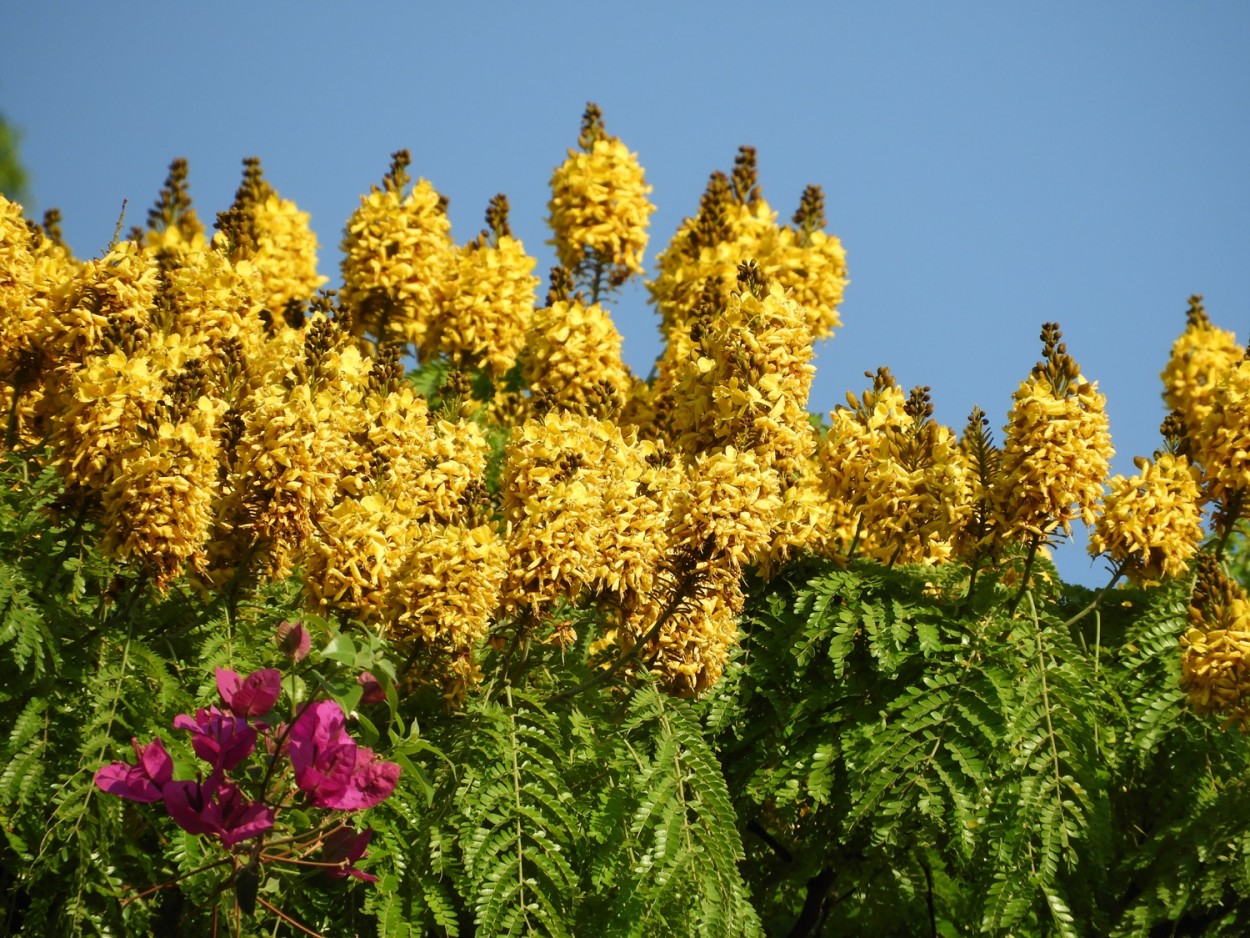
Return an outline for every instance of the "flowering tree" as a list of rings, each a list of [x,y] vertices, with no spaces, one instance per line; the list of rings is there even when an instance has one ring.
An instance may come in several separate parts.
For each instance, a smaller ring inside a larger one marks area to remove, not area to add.
[[[1158,452],[1137,460],[1138,475],[1108,477],[1112,447],[1104,398],[1050,322],[998,435],[978,408],[959,430],[936,423],[929,388],[902,389],[884,366],[829,415],[809,414],[813,345],[836,331],[848,266],[813,185],[786,223],[763,197],[755,150],[744,147],[657,256],[648,287],[665,345],[648,379],[624,365],[612,298],[643,266],[652,195],[640,164],[593,105],[551,183],[550,221],[557,260],[544,297],[503,195],[490,200],[481,234],[457,244],[440,195],[400,150],[344,226],[340,293],[324,292],[307,215],[277,193],[254,158],[210,237],[191,204],[186,162],[175,161],[146,223],[93,259],[75,259],[50,216],[39,226],[0,200],[0,395],[7,415],[0,495],[0,652],[7,663],[0,753],[1,866],[10,932],[390,934],[1149,934],[1163,930],[1242,935],[1250,920],[1250,823],[1242,806],[1250,749],[1236,728],[1250,725],[1250,610],[1242,529],[1250,506],[1250,361],[1195,297],[1162,379],[1167,410]],[[1097,592],[1062,583],[1047,554],[1081,521],[1109,576]]]

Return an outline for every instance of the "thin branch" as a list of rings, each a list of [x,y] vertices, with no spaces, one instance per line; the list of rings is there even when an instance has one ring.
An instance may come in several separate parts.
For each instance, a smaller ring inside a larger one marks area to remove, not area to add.
[[[1063,623],[1062,628],[1066,629],[1074,625],[1088,614],[1098,609],[1104,596],[1118,582],[1125,572],[1127,567],[1127,562],[1122,562],[1114,567],[1110,581],[1098,590],[1091,601],[1082,609]]]
[[[1023,597],[1029,589],[1032,567],[1042,539],[1042,535],[1034,533],[1031,537],[1023,569],[1022,580],[1019,590],[1008,606],[1006,611],[1008,616],[1012,616]]]
[[[257,902],[270,912],[280,919],[299,931],[313,938],[327,938],[325,936],[308,928],[276,907],[269,903],[258,895]]]

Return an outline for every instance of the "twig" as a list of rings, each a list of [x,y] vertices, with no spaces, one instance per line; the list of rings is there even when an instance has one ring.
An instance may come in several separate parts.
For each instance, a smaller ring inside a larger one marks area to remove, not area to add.
[[[1008,606],[1007,615],[1012,616],[1020,602],[1029,588],[1032,567],[1042,538],[1040,534],[1033,534],[1030,540],[1029,546],[1024,565],[1021,585],[1017,593]]]
[[[1119,580],[1123,575],[1127,566],[1127,561],[1114,566],[1111,579],[1095,593],[1094,598],[1082,609],[1063,623],[1062,627],[1066,629],[1077,623],[1082,618],[1098,608],[1104,596]]]

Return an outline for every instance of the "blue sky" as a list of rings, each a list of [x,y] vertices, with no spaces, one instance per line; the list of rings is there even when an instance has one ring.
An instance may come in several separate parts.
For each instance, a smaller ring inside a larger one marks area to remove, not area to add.
[[[335,279],[341,226],[400,146],[413,151],[413,170],[449,197],[454,235],[464,241],[478,232],[490,196],[509,195],[514,230],[548,270],[545,219],[550,171],[575,143],[581,111],[591,99],[604,109],[608,128],[640,154],[656,202],[649,259],[693,211],[710,172],[729,169],[739,144],[758,148],[764,197],[787,218],[807,182],[824,186],[830,226],[847,248],[851,277],[838,334],[820,348],[811,409],[825,412],[865,385],[863,371],[889,364],[903,385],[930,384],[940,420],[959,428],[975,403],[1001,428],[1014,390],[1039,355],[1041,322],[1058,320],[1076,360],[1107,395],[1120,473],[1155,448],[1162,411],[1158,379],[1191,293],[1203,293],[1212,319],[1246,339],[1250,301],[1250,4],[1149,2],[1012,4],[998,2],[720,3],[326,3],[312,2],[50,2],[9,5],[0,55],[0,109],[22,132],[22,154],[33,176],[32,212],[61,207],[67,240],[81,257],[96,254],[112,235],[124,198],[128,224],[141,224],[174,156],[190,159],[192,196],[206,222],[231,202],[245,156],[259,155],[276,189],[313,215],[323,273]],[[640,287],[624,292],[614,312],[631,366],[645,374],[659,349],[655,318]],[[1058,554],[1065,577],[1094,585],[1104,574],[1077,548]]]

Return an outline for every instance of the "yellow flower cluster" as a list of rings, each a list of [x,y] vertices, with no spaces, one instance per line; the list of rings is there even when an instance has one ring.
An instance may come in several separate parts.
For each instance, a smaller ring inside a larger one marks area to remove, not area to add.
[[[619,637],[622,654],[635,654],[642,658],[668,692],[685,697],[697,695],[714,686],[721,677],[729,652],[738,639],[738,620],[745,603],[739,571],[732,567],[710,566],[694,587],[677,595],[662,590],[652,593],[645,604],[633,613]],[[636,643],[654,632],[656,637],[642,648]]]
[[[349,616],[423,652],[416,679],[442,684],[450,700],[460,695],[475,672],[472,655],[499,606],[506,559],[503,542],[492,526],[477,523],[487,456],[485,436],[476,424],[431,419],[424,400],[403,383],[395,354],[374,361],[361,407],[360,424],[348,435],[351,468],[340,478],[335,502],[319,516],[302,553],[305,594],[313,608]]]
[[[1103,509],[1090,536],[1088,550],[1092,555],[1107,554],[1134,582],[1145,583],[1184,576],[1203,536],[1197,471],[1184,456],[1162,452],[1154,462],[1140,457],[1134,460],[1141,474],[1128,477],[1118,475],[1111,478]]]
[[[32,227],[11,203],[0,201],[0,378],[11,418],[6,447],[46,451],[67,485],[66,506],[99,523],[104,550],[167,591],[181,575],[204,590],[299,571],[307,606],[393,637],[412,660],[408,680],[438,684],[452,703],[481,677],[476,651],[487,635],[572,641],[574,618],[603,628],[591,647],[629,672],[647,667],[672,693],[698,694],[718,681],[737,636],[745,570],[771,575],[798,551],[895,563],[1000,563],[1014,543],[1035,550],[1077,520],[1096,524],[1091,545],[1141,582],[1182,575],[1194,558],[1204,503],[1226,527],[1245,513],[1250,474],[1250,364],[1229,335],[1213,328],[1196,300],[1164,377],[1169,404],[1182,413],[1166,452],[1112,483],[1099,516],[1111,450],[1104,400],[1067,353],[1054,324],[1043,327],[1043,358],[1016,393],[1000,451],[976,410],[962,441],[934,420],[927,387],[905,394],[884,369],[819,431],[807,415],[814,341],[834,330],[847,274],[841,243],[826,233],[822,193],[810,186],[789,226],[761,198],[753,150],[741,150],[732,176],[719,175],[661,257],[651,289],[668,342],[653,381],[638,381],[622,361],[622,340],[601,298],[640,266],[650,208],[640,167],[589,109],[579,150],[554,174],[551,210],[561,259],[545,306],[535,310],[533,262],[508,228],[506,199],[492,200],[483,234],[456,248],[442,199],[424,180],[411,187],[403,150],[345,227],[342,295],[320,294],[308,219],[263,181],[258,161],[248,161],[239,195],[207,241],[187,195],[185,162],[176,161],[147,226],[91,262],[74,262],[50,222]],[[1184,664],[1195,706],[1240,714],[1247,600],[1197,601]],[[421,380],[453,372],[430,403],[406,381],[400,358],[413,351],[429,366]]]
[[[837,409],[831,416],[831,428],[821,448],[818,463],[824,487],[834,505],[831,545],[848,552],[853,544],[865,554],[887,563],[936,563],[950,558],[954,541],[970,513],[963,455],[951,430],[933,421],[927,388],[917,388],[906,398],[887,369],[880,369],[871,388],[861,396],[848,395],[849,408]]]
[[[0,405],[11,418],[1,444],[7,449],[19,442],[32,443],[43,434],[34,424],[36,403],[43,394],[39,379],[46,364],[45,351],[40,348],[36,335],[47,325],[51,292],[75,276],[79,265],[60,241],[25,219],[20,206],[0,196]]]
[[[577,299],[556,299],[547,306],[535,311],[521,357],[523,378],[538,409],[561,409],[597,415],[613,416],[619,412],[633,389],[634,379],[622,358],[622,338],[605,309],[598,302],[587,306]]]
[[[1219,713],[1226,717],[1225,726],[1239,722],[1243,730],[1250,726],[1250,602],[1241,588],[1228,578],[1212,555],[1204,554],[1200,563],[1192,600],[1188,612],[1191,625],[1182,638],[1181,685],[1187,692],[1190,705],[1199,715]]]
[[[637,157],[619,139],[606,133],[600,109],[591,103],[584,114],[579,150],[569,150],[567,159],[552,173],[549,222],[554,234],[553,244],[559,261],[568,271],[586,274],[591,280],[592,298],[597,300],[602,291],[623,284],[631,274],[643,274],[641,262],[648,238],[647,226],[654,207],[647,198],[651,191]]]
[[[791,479],[789,485],[784,488],[772,528],[772,540],[768,553],[757,560],[762,575],[770,577],[793,557],[799,554],[826,555],[844,553],[850,542],[853,531],[847,531],[845,512],[839,513],[840,504],[828,497],[822,482],[818,460],[820,444],[814,427],[810,432],[813,456],[801,462],[797,479]],[[846,534],[835,548],[835,531]]]
[[[425,335],[419,352],[423,361],[444,354],[458,367],[466,371],[483,364],[495,379],[501,379],[515,364],[533,315],[538,278],[531,275],[537,261],[528,255],[519,240],[504,234],[495,245],[473,240],[459,253],[449,274],[448,295],[441,310]]]
[[[236,555],[243,555],[247,544],[258,543],[266,547],[267,574],[272,577],[285,576],[326,511],[334,503],[340,479],[355,462],[351,439],[360,422],[360,406],[369,365],[352,341],[334,323],[316,316],[304,331],[304,341],[281,378],[257,388],[250,397],[234,455],[232,486],[224,502],[222,520],[243,542],[236,545]]]
[[[641,441],[612,422],[565,411],[553,411],[540,419],[531,419],[511,432],[501,486],[509,559],[504,598],[507,609],[545,619],[561,600],[574,603],[589,594],[628,608],[649,592],[662,558],[675,479],[652,441]]]
[[[1246,498],[1250,491],[1250,360],[1243,359],[1224,373],[1210,399],[1209,407],[1198,432],[1191,443],[1195,457],[1204,467],[1205,497],[1237,515],[1244,515],[1247,509]]]
[[[732,446],[753,452],[762,464],[786,476],[799,476],[801,463],[811,455],[813,443],[807,413],[807,401],[814,373],[811,332],[803,309],[774,284],[767,289],[755,279],[756,269],[745,264],[741,291],[731,294],[725,307],[699,323],[697,343],[679,375],[670,419],[672,436],[677,446],[689,456]]]
[[[374,186],[348,221],[340,248],[343,253],[341,302],[353,311],[354,333],[380,345],[395,342],[418,348],[424,343],[427,329],[440,310],[446,282],[456,261],[443,199],[424,178],[405,194],[410,179],[406,169],[411,159],[407,150],[393,153],[391,168],[381,188]]]
[[[1245,356],[1245,349],[1237,343],[1233,333],[1216,327],[1211,322],[1202,303],[1202,296],[1190,297],[1186,328],[1173,344],[1169,360],[1161,376],[1164,386],[1164,399],[1168,409],[1180,414],[1187,430],[1196,434],[1201,430],[1220,379]]]
[[[175,375],[170,392],[155,409],[155,420],[141,427],[124,452],[113,455],[111,480],[100,496],[104,536],[102,548],[118,558],[133,558],[152,576],[155,587],[163,591],[188,563],[198,568],[205,562],[202,549],[212,526],[214,502],[219,495],[219,441],[216,431],[226,405],[207,390],[202,363],[196,358]]]
[[[275,315],[280,315],[289,303],[307,301],[327,280],[317,272],[317,240],[309,225],[310,217],[292,202],[281,198],[263,177],[259,158],[249,158],[244,161],[244,178],[232,207],[220,215],[218,222],[219,233],[214,239],[218,246],[233,262],[250,261],[261,281],[265,306]]]
[[[754,263],[744,263],[738,273],[739,290],[729,294],[722,308],[708,307],[689,334],[689,345],[679,365],[657,379],[653,401],[657,435],[671,439],[684,460],[682,483],[674,501],[668,553],[672,557],[665,587],[627,623],[622,648],[631,649],[649,635],[644,652],[662,683],[679,693],[694,693],[717,680],[737,633],[732,624],[741,607],[741,591],[723,586],[752,563],[767,569],[796,548],[814,541],[820,520],[811,485],[800,489],[816,444],[805,409],[813,375],[810,325],[805,311],[776,285],[766,285]]]
[[[672,541],[677,548],[707,556],[738,570],[746,567],[769,548],[773,523],[781,506],[780,481],[776,471],[763,464],[753,451],[727,447],[696,457],[675,500]]]
[[[1006,428],[1001,460],[1001,479],[995,487],[997,532],[1001,542],[1027,536],[1042,541],[1060,529],[1070,536],[1072,520],[1080,519],[1087,525],[1093,524],[1113,453],[1106,411],[1106,400],[1094,384],[1085,380],[1063,345],[1058,327],[1052,323],[1043,326],[1043,359],[1015,393]]]
[[[824,232],[823,196],[818,187],[808,187],[795,218],[795,227],[777,225],[777,214],[759,194],[755,150],[746,146],[739,151],[733,178],[714,173],[695,217],[686,219],[658,260],[659,274],[647,286],[662,318],[662,329],[669,342],[686,330],[710,292],[724,291],[734,284],[739,264],[754,260],[763,279],[781,285],[805,311],[813,338],[827,339],[840,323],[838,309],[848,280],[845,253],[839,239]]]
[[[1185,454],[1200,472],[1201,504],[1213,506],[1213,526],[1223,539],[1240,520],[1250,516],[1250,382],[1250,361],[1246,349],[1228,332],[1212,325],[1198,295],[1190,298],[1186,328],[1174,344],[1170,360],[1163,374],[1165,403],[1173,410],[1164,426],[1177,451]]]
[[[508,555],[503,541],[493,526],[431,523],[421,522],[410,533],[410,547],[393,569],[384,618],[388,635],[422,652],[423,680],[442,683],[445,698],[452,704],[480,679],[474,652],[498,614]]]

